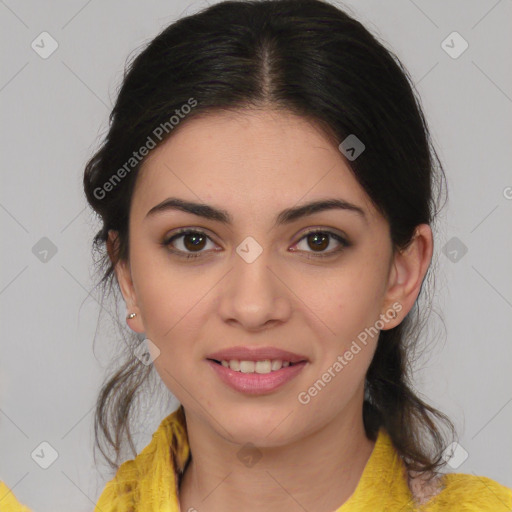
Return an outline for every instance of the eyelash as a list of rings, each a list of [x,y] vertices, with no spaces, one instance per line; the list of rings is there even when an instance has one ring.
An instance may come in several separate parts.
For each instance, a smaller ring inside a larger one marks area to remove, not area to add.
[[[297,242],[296,244],[300,243],[303,239],[312,234],[322,234],[330,236],[341,244],[340,248],[324,253],[309,253],[305,257],[310,259],[331,257],[335,254],[337,254],[351,245],[347,240],[338,234],[330,231],[317,229],[306,232]],[[203,232],[199,230],[189,229],[183,229],[163,241],[161,245],[166,248],[175,240],[190,234],[196,234],[205,236],[207,239],[211,240],[211,238]],[[183,251],[177,251],[173,249],[169,249],[173,254],[186,259],[192,259],[202,257],[203,251],[195,253],[183,253]]]

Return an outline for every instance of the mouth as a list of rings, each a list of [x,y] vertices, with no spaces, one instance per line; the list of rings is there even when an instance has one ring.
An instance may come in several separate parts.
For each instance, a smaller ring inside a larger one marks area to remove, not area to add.
[[[276,347],[268,346],[263,347],[247,346],[235,346],[224,349],[206,355],[206,359],[234,370],[244,372],[259,371],[251,368],[253,364],[261,371],[265,371],[265,369],[270,363],[270,371],[291,365],[295,365],[304,361],[308,362],[308,358],[303,354],[299,354]]]
[[[218,365],[220,365],[233,371],[249,374],[250,373],[265,374],[275,372],[280,370],[283,368],[292,367],[308,361],[305,359],[292,362],[293,361],[278,359],[265,359],[253,361],[254,360],[222,359],[216,359],[208,358],[207,360],[211,361]]]
[[[237,392],[247,395],[263,395],[276,392],[299,375],[300,375],[309,362],[303,359],[299,361],[273,360],[270,359],[253,361],[251,360],[222,359],[208,358],[204,360],[210,367],[215,375],[226,385]]]

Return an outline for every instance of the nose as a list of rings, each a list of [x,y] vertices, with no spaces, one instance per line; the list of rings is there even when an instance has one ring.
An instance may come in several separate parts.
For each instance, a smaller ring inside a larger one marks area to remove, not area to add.
[[[292,313],[292,294],[278,270],[278,266],[273,264],[269,257],[269,251],[264,251],[253,261],[246,259],[235,252],[233,259],[233,267],[227,276],[223,286],[220,291],[221,295],[219,302],[219,313],[226,323],[237,324],[247,331],[255,331],[264,330],[274,325],[278,325],[287,321]]]

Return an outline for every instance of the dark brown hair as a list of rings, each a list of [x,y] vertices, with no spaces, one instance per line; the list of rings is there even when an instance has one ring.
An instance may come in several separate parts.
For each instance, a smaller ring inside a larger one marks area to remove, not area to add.
[[[102,227],[95,237],[93,247],[100,255],[97,265],[104,291],[115,282],[114,262],[128,259],[128,221],[130,204],[140,164],[130,160],[134,152],[148,143],[148,136],[159,145],[173,134],[170,117],[184,112],[192,97],[197,104],[180,115],[180,127],[193,117],[218,111],[263,108],[280,109],[313,120],[336,146],[353,133],[364,143],[365,149],[355,160],[348,162],[354,176],[389,223],[394,250],[402,250],[410,243],[417,225],[434,223],[443,189],[444,171],[432,143],[423,113],[411,79],[398,58],[360,23],[337,7],[321,0],[263,0],[259,1],[225,1],[174,22],[153,39],[128,66],[110,120],[109,130],[100,148],[85,166],[84,187],[88,202],[101,219]],[[367,436],[374,441],[380,426],[385,427],[408,469],[421,472],[437,472],[444,463],[443,454],[446,444],[441,424],[454,434],[455,430],[448,417],[426,403],[413,388],[411,373],[420,333],[432,308],[429,300],[420,308],[417,302],[428,293],[423,285],[431,281],[431,266],[423,283],[420,298],[401,323],[393,329],[381,331],[376,352],[366,376],[366,395],[362,412]],[[126,359],[105,382],[98,397],[95,418],[96,443],[112,467],[116,468],[125,436],[136,454],[130,433],[130,417],[135,399],[153,371],[132,355],[140,340],[135,336],[127,337]],[[119,243],[112,262],[105,247],[109,229],[117,231]],[[117,458],[112,461],[102,447],[104,437]],[[155,138],[155,128],[168,125],[165,136]]]

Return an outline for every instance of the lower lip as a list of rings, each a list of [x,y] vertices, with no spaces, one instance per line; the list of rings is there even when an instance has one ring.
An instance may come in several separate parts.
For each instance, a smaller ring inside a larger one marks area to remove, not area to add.
[[[211,360],[206,361],[213,369],[225,384],[235,390],[246,394],[257,395],[268,393],[274,391],[299,374],[307,363],[306,361],[298,363],[288,367],[284,367],[279,370],[264,374],[252,373],[243,373],[239,371],[234,371]]]

